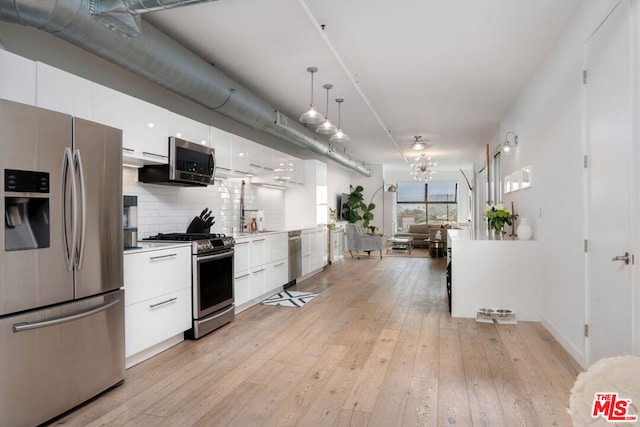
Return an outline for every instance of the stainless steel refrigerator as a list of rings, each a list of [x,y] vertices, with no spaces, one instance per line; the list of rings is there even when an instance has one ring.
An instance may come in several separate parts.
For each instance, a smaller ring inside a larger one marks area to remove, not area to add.
[[[124,303],[122,253],[122,134],[119,130],[59,113],[7,101],[0,100],[0,199],[5,217],[5,225],[0,229],[0,426],[28,426],[41,424],[124,380]]]

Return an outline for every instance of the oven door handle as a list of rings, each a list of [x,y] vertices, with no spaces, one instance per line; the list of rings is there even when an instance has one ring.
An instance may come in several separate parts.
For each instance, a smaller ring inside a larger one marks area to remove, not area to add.
[[[232,248],[231,250],[216,254],[205,256],[197,256],[196,259],[198,262],[203,261],[208,261],[212,260],[225,258],[233,255],[235,251]]]

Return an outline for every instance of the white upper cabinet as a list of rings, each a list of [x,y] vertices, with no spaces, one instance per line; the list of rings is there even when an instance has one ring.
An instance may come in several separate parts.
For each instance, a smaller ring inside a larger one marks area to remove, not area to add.
[[[241,174],[248,174],[250,171],[249,167],[250,161],[250,150],[252,142],[242,137],[232,134],[231,141],[232,165],[233,170]]]
[[[210,146],[210,137],[209,126],[189,118],[170,111],[168,111],[167,115],[168,135],[177,137],[188,141],[207,146]]]
[[[40,62],[36,62],[36,105],[43,108],[64,113],[85,119],[92,120],[93,115],[92,111],[93,107],[93,83],[90,81]]]
[[[128,156],[133,156],[136,154],[135,131],[136,127],[135,112],[137,99],[102,85],[94,84],[93,89],[93,121],[123,130],[123,155]]]
[[[137,152],[141,153],[143,159],[163,163],[168,162],[168,143],[169,135],[167,121],[168,114],[169,112],[165,109],[144,101],[137,100],[136,105],[136,131],[134,137]]]
[[[4,50],[0,50],[0,80],[0,98],[29,105],[36,105],[36,64],[35,62]]]
[[[232,135],[230,133],[214,127],[210,127],[210,146],[215,149],[215,153],[217,173],[232,173],[232,152],[231,148],[232,142]]]
[[[168,126],[167,121],[168,111],[162,108],[101,85],[94,84],[93,91],[93,116],[92,120],[101,123],[123,130],[123,157],[139,159],[146,163],[166,163],[168,159]]]

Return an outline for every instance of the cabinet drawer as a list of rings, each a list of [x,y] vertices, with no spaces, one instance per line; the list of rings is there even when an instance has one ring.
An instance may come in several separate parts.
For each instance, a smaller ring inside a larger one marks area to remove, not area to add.
[[[126,358],[191,328],[191,289],[184,289],[178,292],[172,293],[125,307],[125,351]]]
[[[174,292],[186,288],[191,289],[191,250],[189,246],[175,248],[155,250],[124,255],[124,281],[126,292],[126,306]]]

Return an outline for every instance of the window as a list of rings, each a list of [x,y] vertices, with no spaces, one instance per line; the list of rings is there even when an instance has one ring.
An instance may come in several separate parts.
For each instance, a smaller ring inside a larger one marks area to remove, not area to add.
[[[448,222],[457,221],[457,183],[445,182],[435,182],[426,184],[426,190],[427,222]]]
[[[457,221],[457,183],[453,182],[434,182],[426,184],[422,183],[409,182],[407,183],[399,183],[397,191],[397,223],[400,231],[408,231],[408,225],[432,222],[440,223]]]

